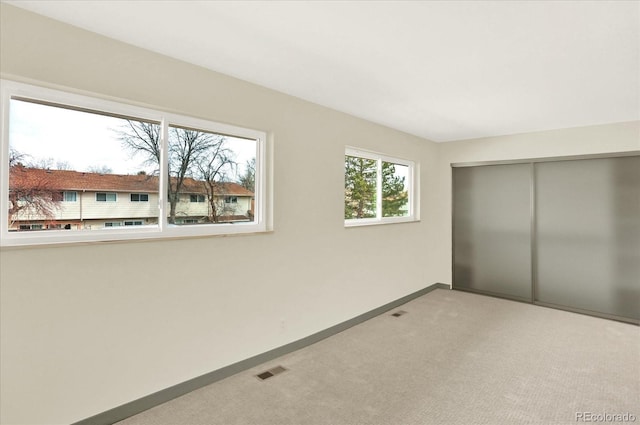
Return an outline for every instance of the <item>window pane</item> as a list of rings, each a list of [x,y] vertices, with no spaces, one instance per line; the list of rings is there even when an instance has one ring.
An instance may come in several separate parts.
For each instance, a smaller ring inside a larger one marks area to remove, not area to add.
[[[111,193],[97,192],[96,195],[96,201],[101,202],[116,202],[117,200],[117,194],[115,193]]]
[[[377,161],[369,159],[351,156],[346,155],[345,158],[345,206],[344,215],[345,219],[353,219],[372,218],[376,217],[376,207]]]
[[[62,199],[66,202],[76,202],[77,200],[77,192],[74,191],[74,192],[65,191],[64,194],[64,199]]]
[[[184,127],[169,126],[169,173],[170,177],[168,193],[167,219],[170,224],[182,225],[227,223],[232,222],[254,222],[253,204],[255,187],[255,162],[257,146],[256,141]],[[224,202],[231,196],[235,198],[237,202]]]
[[[9,187],[8,202],[10,231],[37,225],[39,229],[58,229],[83,230],[102,229],[109,224],[106,220],[145,219],[157,223],[158,212],[147,203],[133,208],[126,202],[118,202],[117,191],[143,190],[150,193],[158,193],[158,163],[134,147],[143,145],[151,153],[154,148],[152,136],[159,133],[159,125],[57,106],[41,104],[15,98],[10,100],[9,150]],[[136,133],[132,129],[146,129],[147,133],[141,131]]]
[[[397,164],[382,161],[382,217],[394,217],[409,216],[408,194],[409,166]]]

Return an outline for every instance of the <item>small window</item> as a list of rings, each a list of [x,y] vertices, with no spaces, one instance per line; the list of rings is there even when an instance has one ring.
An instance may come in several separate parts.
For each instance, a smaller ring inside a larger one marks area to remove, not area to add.
[[[75,191],[65,191],[63,192],[62,201],[65,202],[77,202],[77,192]]]
[[[116,202],[117,197],[116,193],[110,192],[97,192],[96,195],[96,201],[101,202]]]
[[[238,202],[238,198],[235,196],[226,196],[224,202],[228,204],[231,203],[236,203]]]
[[[174,224],[198,224],[202,222],[197,219],[187,218],[185,219],[176,219],[176,223]]]
[[[131,203],[132,202],[148,202],[149,200],[149,195],[145,193],[132,193],[130,196]]]
[[[204,203],[205,201],[205,196],[203,195],[190,195],[190,202],[195,203]]]
[[[122,223],[120,222],[105,222],[104,225],[104,227],[110,228],[111,227],[118,227],[122,226]]]
[[[28,224],[24,225],[20,225],[19,228],[21,230],[41,230],[43,229],[43,225],[41,224]]]
[[[124,224],[126,226],[139,226],[143,225],[143,222],[141,221],[125,221]]]
[[[416,215],[414,209],[415,202],[413,192],[414,171],[415,167],[413,162],[370,152],[348,148],[345,152],[345,194],[344,213],[345,225],[350,226],[368,224],[377,224],[416,220]]]

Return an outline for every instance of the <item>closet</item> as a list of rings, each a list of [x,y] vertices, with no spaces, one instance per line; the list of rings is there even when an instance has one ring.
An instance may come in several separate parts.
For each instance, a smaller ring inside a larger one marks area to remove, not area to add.
[[[559,158],[497,163],[452,164],[453,178],[453,288],[491,295],[636,323],[640,323],[640,155],[636,153],[620,156]]]

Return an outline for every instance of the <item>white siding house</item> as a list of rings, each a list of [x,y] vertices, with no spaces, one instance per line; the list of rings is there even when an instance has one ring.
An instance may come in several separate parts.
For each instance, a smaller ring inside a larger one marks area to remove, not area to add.
[[[104,174],[62,170],[49,170],[16,166],[10,172],[10,203],[9,226],[10,230],[79,229],[98,229],[108,227],[143,225],[157,225],[159,212],[158,178],[154,176]],[[178,195],[175,217],[175,224],[190,224],[218,222],[251,221],[253,216],[252,205],[253,193],[236,183],[216,183],[213,199],[207,193],[203,182],[186,178]],[[166,211],[171,210],[167,202]]]

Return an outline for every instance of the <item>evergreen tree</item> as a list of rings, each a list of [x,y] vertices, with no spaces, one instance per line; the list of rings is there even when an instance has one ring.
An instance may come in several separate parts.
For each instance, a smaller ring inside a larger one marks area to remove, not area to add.
[[[378,161],[359,157],[345,156],[345,210],[344,215],[345,219],[376,218],[377,178]],[[396,175],[396,164],[382,161],[382,217],[404,216],[407,212],[408,200],[408,193],[405,186],[405,176]]]
[[[377,164],[375,160],[366,159],[357,157],[345,156],[345,210],[344,215],[345,219],[364,218],[376,217],[376,194]]]
[[[382,213],[383,217],[403,216],[407,213],[408,193],[405,189],[405,177],[398,176],[394,175],[396,171],[395,164],[387,162],[382,162]]]

